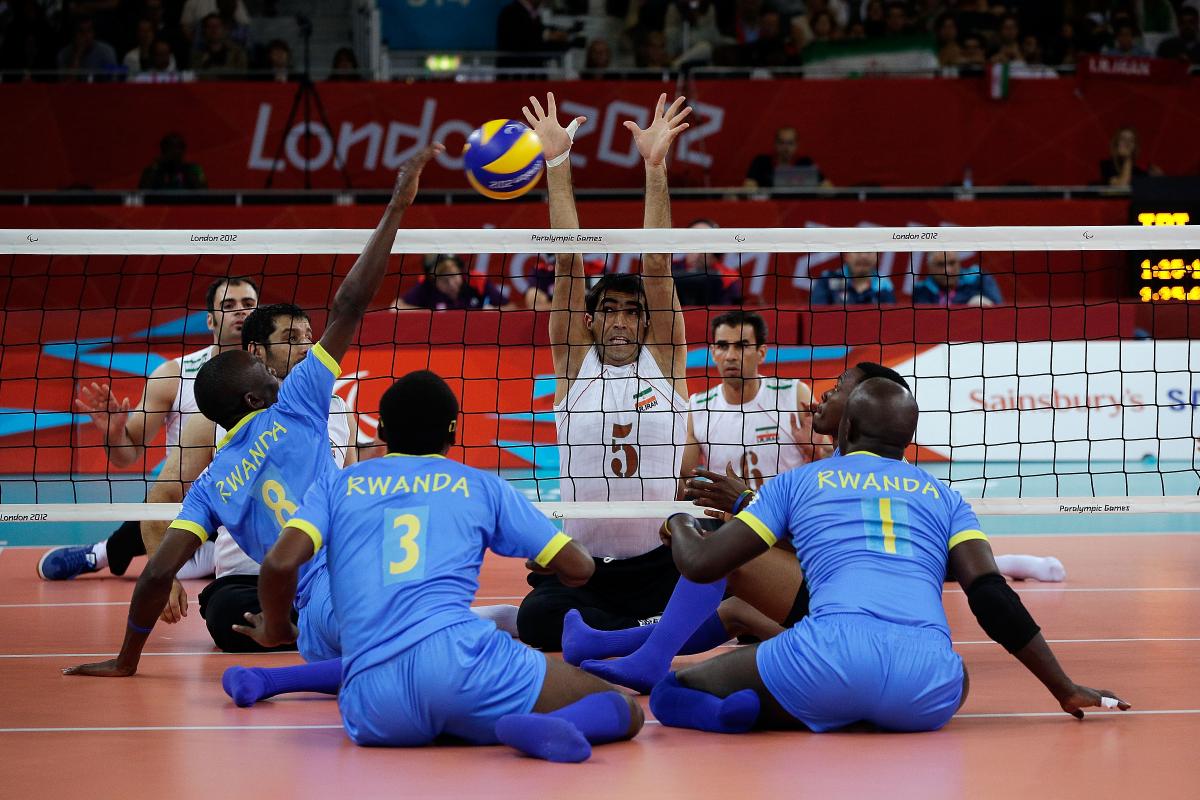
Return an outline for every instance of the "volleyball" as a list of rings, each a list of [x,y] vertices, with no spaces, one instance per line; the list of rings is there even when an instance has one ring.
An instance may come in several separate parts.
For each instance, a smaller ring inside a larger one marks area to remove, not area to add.
[[[486,122],[469,136],[463,151],[464,166],[468,180],[472,187],[485,196],[493,199],[506,200],[522,196],[536,185],[544,170],[544,159],[541,144],[535,133],[523,123],[508,119],[499,119]]]

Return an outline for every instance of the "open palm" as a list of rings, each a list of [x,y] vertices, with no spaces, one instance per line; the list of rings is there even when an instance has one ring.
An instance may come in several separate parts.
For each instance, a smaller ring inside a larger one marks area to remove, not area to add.
[[[130,405],[129,397],[118,401],[108,384],[92,383],[90,387],[82,385],[79,396],[74,403],[76,411],[90,415],[93,423],[100,432],[106,436],[106,441],[117,438],[125,428],[129,417]]]
[[[691,107],[683,107],[684,97],[679,97],[664,111],[667,96],[664,92],[659,97],[650,126],[643,131],[634,121],[625,121],[624,126],[632,133],[639,151],[647,166],[657,166],[663,164],[674,140],[680,133],[688,128],[689,124],[683,121],[691,112]]]
[[[544,157],[548,162],[571,149],[572,139],[566,128],[558,123],[556,101],[553,93],[547,93],[545,109],[534,95],[529,97],[530,105],[522,108],[524,116],[541,143]],[[586,121],[586,117],[579,117],[574,120],[580,125]]]

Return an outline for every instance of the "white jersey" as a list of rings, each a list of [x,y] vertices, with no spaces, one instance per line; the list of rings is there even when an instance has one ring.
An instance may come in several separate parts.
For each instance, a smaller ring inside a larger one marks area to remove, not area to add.
[[[212,345],[172,360],[180,364],[180,379],[174,400],[164,420],[164,425],[167,447],[173,447],[178,445],[185,415],[199,412],[194,393],[194,385],[196,377],[201,368],[209,361],[212,355]]]
[[[797,380],[764,377],[754,398],[740,405],[731,404],[726,398],[721,383],[706,392],[693,395],[689,402],[694,436],[699,443],[709,471],[723,473],[730,464],[735,473],[755,489],[760,488],[767,479],[807,463],[792,433],[791,417],[798,412],[796,400]]]
[[[220,578],[230,574],[257,575],[260,570],[260,565],[243,552],[225,527],[220,526],[215,539],[215,549],[214,562],[216,577]],[[347,450],[352,443],[350,437],[351,414],[342,398],[334,394],[331,398],[328,431],[332,457],[339,468],[344,466]],[[217,425],[215,442],[220,442],[227,432]]]
[[[563,402],[555,406],[557,437],[559,445],[561,499],[565,501],[674,500],[686,440],[686,403],[663,374],[648,347],[642,347],[637,362],[621,367],[602,365],[596,347],[591,347]],[[598,557],[627,558],[644,554],[661,545],[658,534],[661,520],[568,520],[564,531]]]

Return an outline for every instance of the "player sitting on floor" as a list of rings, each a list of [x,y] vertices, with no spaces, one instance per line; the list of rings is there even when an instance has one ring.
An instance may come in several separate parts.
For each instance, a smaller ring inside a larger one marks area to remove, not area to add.
[[[650,707],[662,724],[720,732],[742,732],[752,727],[828,731],[862,722],[893,731],[931,731],[944,726],[966,699],[969,678],[961,659],[953,650],[940,593],[948,561],[966,594],[971,608],[984,631],[1018,659],[1048,688],[1066,712],[1082,719],[1084,707],[1130,707],[1110,692],[1077,685],[1062,670],[1031,616],[996,569],[990,546],[969,504],[960,495],[923,470],[901,459],[916,430],[918,411],[913,395],[894,383],[873,378],[860,384],[849,398],[839,431],[839,448],[845,455],[808,465],[769,482],[749,506],[715,532],[705,537],[689,514],[669,517],[663,532],[683,576],[700,583],[716,580],[783,539],[792,541],[812,588],[811,612],[798,625],[761,644],[745,647],[667,677],[652,689]]]
[[[568,614],[564,626],[564,659],[613,682],[646,692],[669,671],[671,659],[676,655],[705,651],[733,638],[747,635],[764,641],[793,626],[809,612],[809,590],[792,549],[781,544],[730,573],[727,579],[703,586],[681,578],[660,623],[617,631],[601,631],[588,626],[577,614]],[[842,374],[834,387],[824,393],[821,403],[813,408],[812,430],[821,435],[837,435],[848,396],[861,381],[873,377],[888,380],[908,390],[908,383],[894,370],[872,362],[862,362]],[[699,478],[687,481],[688,494],[712,516],[728,518],[730,511],[742,509],[755,493],[736,476],[700,469]],[[1057,579],[1064,577],[1058,559],[1015,555],[997,557],[1001,574],[1024,577],[1034,574],[1052,579],[1045,571],[1057,569]],[[621,655],[613,661],[598,660]]]
[[[531,560],[569,586],[584,585],[595,570],[589,552],[563,534],[503,479],[445,458],[455,439],[459,403],[446,383],[432,372],[418,371],[400,378],[380,399],[380,438],[388,444],[388,455],[319,478],[263,563],[259,586],[263,611],[245,631],[267,647],[297,638],[290,614],[302,565],[325,553],[343,652],[339,705],[347,735],[359,745],[420,746],[446,734],[477,744],[503,742],[532,755],[556,761],[582,761],[590,755],[591,745],[633,737],[643,724],[640,705],[602,681],[516,641],[470,611],[485,550]]]
[[[379,289],[402,216],[415,198],[421,169],[442,147],[435,144],[401,167],[389,205],[363,251],[335,295],[324,335],[282,384],[264,363],[243,349],[219,354],[209,361],[198,373],[194,390],[201,414],[229,431],[211,464],[191,486],[180,513],[136,583],[121,652],[115,659],[68,669],[68,674],[120,677],[134,674],[147,638],[170,596],[175,575],[192,554],[223,525],[246,554],[260,564],[309,487],[321,475],[338,470],[329,454],[328,421],[330,399],[341,360],[358,330],[366,308]],[[323,562],[319,561],[306,571],[297,604],[301,629],[299,649],[306,661],[335,662],[340,652]],[[328,670],[321,689],[336,694],[340,672]]]
[[[200,368],[215,354],[238,346],[245,321],[258,304],[258,287],[249,277],[219,277],[206,290],[206,321],[213,338],[212,345],[161,363],[148,375],[141,400],[131,411],[128,398],[118,401],[108,384],[83,386],[74,404],[77,411],[87,413],[101,433],[110,462],[117,467],[129,466],[144,456],[161,428],[165,433],[166,460],[155,482],[177,481],[181,432],[187,420],[200,416],[194,397],[194,380]],[[58,547],[47,552],[37,564],[38,575],[45,580],[65,580],[108,567],[112,575],[123,576],[134,557],[148,554],[141,523],[128,520],[106,539],[93,545]],[[180,571],[180,579],[201,578],[213,574],[215,547],[210,543],[201,548]],[[147,493],[147,502],[161,502]]]

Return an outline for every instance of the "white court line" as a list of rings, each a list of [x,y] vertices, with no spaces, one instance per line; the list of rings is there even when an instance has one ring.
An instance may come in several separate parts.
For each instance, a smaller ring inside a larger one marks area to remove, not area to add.
[[[1105,588],[1068,588],[1064,587],[1030,588],[1014,587],[1018,593],[1098,592],[1200,592],[1200,587],[1127,587]],[[0,609],[29,608],[84,607],[128,606],[129,600],[121,601],[91,601],[52,603],[0,603]],[[523,596],[475,596],[478,601],[516,601],[524,599]],[[964,594],[962,589],[945,589],[943,594]]]
[[[1200,637],[1146,637],[1144,638],[1101,638],[1079,639],[1050,639],[1045,641],[1051,644],[1084,643],[1125,643],[1148,642],[1200,642]],[[952,645],[973,645],[996,644],[990,640],[980,640],[976,641],[953,641]]]
[[[122,601],[96,601],[52,603],[6,603],[0,604],[0,609],[21,608],[44,608],[67,607],[93,607],[116,606],[128,606],[130,601],[124,600]],[[482,596],[474,599],[479,600],[490,601],[507,600],[521,600],[523,597],[493,596]]]
[[[229,653],[221,651],[210,650],[208,651],[157,652],[143,652],[140,657],[227,656],[254,657],[256,656],[295,654],[295,651],[283,651],[275,653]],[[69,658],[73,659],[84,658],[115,658],[117,653],[107,652],[109,653],[54,653],[42,654],[38,653],[26,654],[0,654],[0,659]]]
[[[1105,711],[1098,708],[1087,708],[1084,716],[1120,716],[1143,715],[1185,715],[1200,714],[1200,709],[1168,709],[1140,710],[1132,709],[1124,711],[1115,710],[1111,711]],[[1068,713],[1061,711],[1047,712],[980,713],[956,714],[951,719],[991,719],[1014,718],[1064,717],[1069,717]],[[656,719],[646,718],[645,724],[663,724]]]
[[[1091,592],[1193,592],[1200,591],[1200,587],[1073,587],[1058,587],[1054,586],[1040,587],[1023,587],[1019,585],[1014,586],[1010,583],[1015,592],[1020,594],[1027,593]],[[943,594],[965,594],[963,589],[943,589]]]
[[[75,727],[22,727],[0,728],[0,733],[52,733],[119,732],[153,732],[258,731],[321,730],[340,730],[344,726],[329,724],[314,724],[310,725],[211,725]],[[1200,709],[1157,709],[1151,710],[1107,711],[1091,710],[1084,713],[1090,716],[1181,715],[1200,714]],[[954,719],[987,719],[1012,718],[1066,717],[1065,711],[1049,712],[979,713],[971,714],[956,714]],[[646,724],[661,724],[657,719],[645,719]]]
[[[239,731],[243,730],[260,731],[311,730],[326,730],[335,729],[340,730],[344,727],[339,724],[313,724],[311,725],[250,725],[144,726],[78,727],[26,727],[0,728],[0,733],[67,732],[148,732],[171,731]]]
[[[1200,642],[1200,637],[1158,637],[1156,638],[1107,638],[1085,639],[1052,639],[1047,641],[1052,644],[1081,643],[1127,643],[1150,642]],[[114,658],[117,653],[40,653],[18,654],[0,654],[0,659],[87,658]],[[214,650],[210,651],[197,651],[142,653],[143,657],[224,656],[250,657],[259,656],[279,655],[282,653],[229,653]],[[952,645],[991,645],[995,643],[990,640],[953,641]],[[721,645],[718,649],[731,649],[741,645]]]
[[[1124,711],[1115,710],[1109,711],[1088,708],[1084,710],[1085,716],[1167,715],[1185,715],[1200,714],[1200,709],[1164,709],[1142,710],[1131,709]],[[1053,712],[984,713],[956,714],[952,719],[977,719],[1057,717],[1071,716],[1062,711]]]
[[[0,604],[0,609],[9,608],[41,608],[64,607],[89,607],[112,606],[128,606],[130,601],[127,600],[123,601],[105,601],[83,602],[47,603],[12,603]]]

